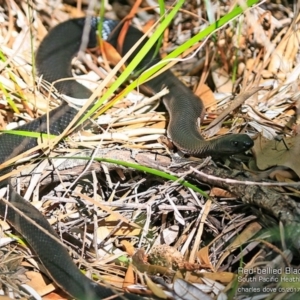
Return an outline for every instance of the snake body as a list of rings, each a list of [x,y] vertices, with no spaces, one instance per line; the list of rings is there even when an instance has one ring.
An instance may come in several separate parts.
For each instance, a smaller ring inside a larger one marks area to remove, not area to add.
[[[0,204],[0,214],[8,220],[16,230],[22,234],[39,258],[54,281],[65,291],[76,299],[93,300],[105,298],[116,294],[111,289],[99,285],[90,280],[79,271],[64,247],[29,221],[28,217],[47,231],[51,235],[58,236],[40,212],[22,198],[10,185],[9,180],[0,182],[1,186],[7,185],[9,189],[8,201],[20,211],[16,211],[1,200]],[[170,115],[168,133],[175,145],[183,152],[197,156],[216,155],[225,154],[229,155],[244,151],[252,147],[253,142],[246,134],[234,134],[209,141],[205,141],[199,132],[197,125],[197,119],[202,115],[204,108],[200,99],[196,96],[168,70],[145,84],[155,93],[160,91],[165,85],[169,90],[169,94],[165,96],[163,101]],[[42,42],[37,52],[36,61],[38,72],[45,80],[52,82],[63,78],[72,77],[71,68],[71,60],[79,50],[85,22],[85,18],[70,20],[60,24],[52,29]],[[61,134],[77,113],[77,110],[66,103],[62,103],[59,107],[51,111],[49,117],[45,115],[16,129],[20,130],[47,133],[47,122],[50,121],[49,132],[54,135]],[[0,164],[36,146],[37,139],[18,135],[2,134],[0,138]],[[56,88],[62,93],[75,98],[87,98],[91,95],[90,91],[75,81],[65,81],[54,84]],[[119,33],[118,22],[106,18],[103,23],[103,36],[110,44],[116,47]],[[130,27],[126,36],[121,55],[124,55],[143,34],[135,28]],[[137,68],[137,70],[154,65],[160,58],[151,50]],[[92,18],[88,47],[97,47],[96,31],[98,22],[98,18]],[[141,297],[130,294],[124,294],[127,299],[142,299]],[[125,299],[120,296],[113,299]],[[130,61],[136,52],[128,59]]]

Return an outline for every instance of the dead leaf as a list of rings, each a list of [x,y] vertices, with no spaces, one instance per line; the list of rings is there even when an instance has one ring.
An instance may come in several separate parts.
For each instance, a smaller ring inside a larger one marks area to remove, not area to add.
[[[135,278],[133,268],[134,267],[130,264],[128,267],[126,274],[124,279],[123,288],[127,288],[126,287],[135,283]]]
[[[274,166],[283,166],[287,167],[291,169],[300,177],[300,162],[299,158],[300,148],[300,135],[293,137],[289,138],[285,138],[281,141],[272,140],[268,140],[260,136],[256,139],[254,144],[253,151],[256,161],[257,167],[261,170],[265,170]]]
[[[278,74],[281,71],[285,75],[293,69],[293,64],[296,56],[299,49],[299,30],[293,31],[289,30],[289,31],[284,37],[279,44],[276,49],[273,53],[269,65],[268,70],[274,74]]]
[[[44,277],[40,274],[42,273],[32,271],[28,271],[27,270],[26,275],[30,280],[27,284],[35,290],[38,294],[42,296],[44,300],[64,300],[68,299],[68,296],[61,290],[56,288],[58,287],[51,283],[47,284]]]
[[[43,297],[43,300],[67,300],[69,298],[66,294],[66,296],[62,296],[56,293],[53,292]]]
[[[226,190],[219,188],[213,187],[215,188],[212,188],[209,195],[213,197],[230,198],[234,197],[234,195]]]
[[[134,247],[133,247],[132,243],[129,242],[125,240],[122,240],[120,243],[124,248],[127,254],[128,252],[128,255],[133,256],[135,251]]]
[[[30,282],[26,283],[30,286],[35,290],[40,289],[40,290],[46,287],[47,285],[41,273],[32,271],[27,271],[26,274],[27,277],[29,278]]]
[[[217,103],[214,94],[210,88],[205,84],[201,84],[197,89],[196,94],[199,98],[200,97],[205,107],[207,112],[213,111],[216,109]]]
[[[201,267],[207,268],[211,268],[209,269],[214,270],[214,268],[211,263],[209,256],[209,246],[208,248],[207,246],[202,248],[198,251],[197,256],[200,261],[201,265]]]
[[[247,242],[258,232],[261,230],[262,226],[257,222],[252,222],[240,233],[237,236],[233,241],[233,242],[229,244],[223,253],[217,264],[216,269],[218,269],[222,263],[230,254],[233,251]]]
[[[178,225],[173,225],[163,230],[162,234],[163,240],[164,238],[165,243],[169,245],[175,242],[178,237],[178,236],[180,233],[180,229]]]
[[[215,281],[219,281],[219,282],[227,284],[231,282],[235,277],[236,275],[234,273],[228,272],[216,272],[212,273],[206,272],[205,273],[201,273],[201,275],[203,278],[207,278]]]
[[[145,274],[147,285],[153,293],[153,294],[162,299],[166,299],[168,298],[167,296],[161,288],[156,284],[146,275]]]
[[[207,294],[203,292],[194,285],[193,285],[186,281],[181,279],[177,279],[174,283],[174,290],[176,293],[180,298],[181,299],[195,299],[208,300],[212,300],[213,298]]]
[[[121,56],[120,55],[117,51],[112,45],[105,41],[101,41],[103,44],[103,51],[105,56],[109,62],[113,65],[117,65],[120,60],[121,60]],[[123,66],[122,68],[124,71],[125,67],[125,66]]]
[[[220,68],[215,65],[212,72],[212,77],[216,87],[216,90],[221,93],[232,93],[233,87],[233,85],[230,77],[228,73],[222,68]]]

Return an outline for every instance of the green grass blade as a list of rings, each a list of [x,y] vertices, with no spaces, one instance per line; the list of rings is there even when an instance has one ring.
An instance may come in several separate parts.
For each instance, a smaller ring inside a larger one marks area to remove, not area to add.
[[[114,101],[105,106],[101,113],[105,112],[105,111],[119,100],[123,98],[127,94],[138,86],[144,83],[153,75],[158,71],[168,64],[170,60],[178,57],[185,51],[214,32],[216,30],[220,28],[231,21],[239,15],[243,13],[244,9],[238,6],[230,12],[203,30],[183,44],[181,45],[163,59],[162,59],[160,63],[143,72],[140,76],[124,89],[120,94],[115,97]],[[129,76],[126,71],[133,72],[134,69],[141,60],[141,57],[144,57],[144,51],[149,50],[151,46],[157,39],[166,27],[165,25],[169,24],[169,18],[175,15],[170,13],[158,29],[160,29],[159,31],[154,33],[154,35],[148,40],[152,43],[147,43],[140,52],[141,54],[143,51],[143,56],[137,55],[138,61],[133,64],[134,60],[128,66],[125,71],[126,75],[121,74],[119,78],[123,78],[117,83],[122,82]],[[83,120],[86,120],[92,113],[98,109],[107,98],[111,96],[112,92],[116,91],[116,86],[113,87],[105,93],[95,105],[92,110],[90,110]],[[255,4],[259,2],[259,0],[249,0],[245,3],[246,7],[250,7]],[[178,2],[176,7],[176,11],[171,12],[177,12],[177,6],[183,4]],[[79,122],[82,123],[83,121]]]
[[[192,184],[185,180],[173,175],[171,175],[165,172],[148,167],[143,166],[133,163],[126,162],[118,160],[102,158],[95,157],[94,160],[99,162],[103,162],[110,163],[133,169],[140,171],[160,177],[165,179],[170,180],[175,182],[176,181],[186,187],[190,188],[194,191],[197,192],[206,198],[210,197],[203,191],[196,186]],[[68,159],[73,159],[71,158],[77,159],[90,160],[90,157],[85,157],[77,156],[75,157],[68,157]],[[61,157],[55,157],[55,159],[59,158]]]
[[[33,132],[29,131],[15,130],[0,130],[1,133],[16,135],[33,138],[43,138],[47,139],[51,138],[52,139],[57,137],[56,135],[46,134],[48,133]]]
[[[187,50],[191,47],[198,42],[202,40],[211,34],[216,30],[220,28],[231,21],[239,15],[243,13],[243,8],[238,6],[221,18],[214,23],[210,25],[206,28],[193,37],[183,44],[178,47],[168,55],[157,65],[146,71],[142,74],[138,80],[139,85],[144,82],[168,63],[170,59],[178,58],[183,52]],[[248,0],[246,3],[247,7],[249,7],[259,2],[259,0]],[[137,83],[133,86],[136,87]]]
[[[111,97],[111,96],[127,78],[131,77],[130,76],[138,65],[153,46],[170,23],[173,19],[183,4],[185,0],[179,0],[174,7],[160,24],[156,31],[154,33],[148,40],[142,48],[139,53],[130,63],[111,86],[97,102],[90,111],[88,111],[86,115],[81,119],[80,123],[81,123],[88,119],[105,101]]]

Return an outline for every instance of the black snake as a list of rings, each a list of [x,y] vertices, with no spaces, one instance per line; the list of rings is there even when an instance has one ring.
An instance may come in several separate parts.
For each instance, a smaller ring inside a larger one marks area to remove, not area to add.
[[[84,276],[77,268],[62,245],[50,237],[29,221],[24,215],[29,217],[51,234],[57,238],[57,235],[40,212],[22,198],[10,185],[9,180],[1,181],[1,186],[10,186],[8,199],[11,204],[23,213],[19,213],[7,206],[4,201],[0,200],[0,212],[12,225],[18,231],[23,235],[44,265],[49,274],[60,287],[74,298],[96,300],[116,294],[111,289],[101,286]],[[202,138],[197,126],[197,120],[204,110],[201,100],[197,97],[169,71],[167,71],[146,83],[147,87],[155,93],[160,91],[165,86],[169,88],[169,94],[164,97],[164,103],[169,113],[170,119],[168,129],[168,134],[176,146],[183,152],[197,156],[218,155],[229,155],[245,151],[252,147],[253,142],[249,136],[244,134],[234,134],[207,141]],[[71,69],[71,61],[74,55],[78,52],[81,42],[85,19],[81,18],[67,21],[53,28],[42,42],[37,52],[36,61],[38,72],[46,80],[50,82],[72,76]],[[36,146],[38,139],[8,134],[1,134],[0,139],[0,164]],[[51,111],[49,115],[50,125],[50,134],[60,135],[77,113],[76,109],[63,102],[61,106]],[[77,98],[88,98],[92,93],[75,81],[65,81],[54,85],[62,93]],[[116,46],[120,28],[115,29],[119,22],[105,19],[103,23],[103,36],[111,45]],[[20,130],[47,133],[48,116],[45,115],[17,129]],[[135,28],[130,27],[126,36],[121,55],[127,52],[132,46],[143,34]],[[154,55],[154,49],[150,51],[136,69],[153,66],[160,58]],[[92,17],[88,48],[97,46],[96,32],[98,19]],[[141,299],[141,297],[130,294],[125,294],[127,299]],[[119,296],[113,299],[124,299]]]

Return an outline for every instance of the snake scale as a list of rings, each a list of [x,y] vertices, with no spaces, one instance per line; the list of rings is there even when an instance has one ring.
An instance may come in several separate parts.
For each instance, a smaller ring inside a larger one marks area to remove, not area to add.
[[[111,289],[100,285],[87,278],[77,268],[64,247],[29,221],[26,216],[44,228],[51,235],[58,236],[39,211],[21,197],[12,187],[9,180],[3,180],[0,185],[9,187],[8,198],[11,205],[17,208],[19,212],[8,206],[4,201],[0,199],[0,213],[27,241],[45,267],[50,276],[63,290],[76,299],[89,300],[101,299],[117,294]],[[181,151],[195,156],[220,155],[229,155],[245,151],[252,147],[253,142],[249,136],[244,134],[234,134],[207,141],[202,138],[197,126],[197,120],[204,110],[201,100],[197,97],[168,70],[147,83],[146,86],[155,93],[160,91],[165,85],[169,90],[169,94],[164,97],[163,101],[169,113],[170,119],[168,127],[168,134],[174,143]],[[40,45],[36,57],[37,72],[48,82],[52,82],[62,78],[72,77],[71,68],[71,60],[79,50],[85,22],[85,18],[67,20],[53,28],[44,39]],[[76,109],[63,102],[59,107],[51,111],[48,116],[45,115],[16,129],[20,130],[47,133],[47,123],[50,119],[49,134],[60,135],[77,113]],[[0,139],[0,164],[26,151],[31,149],[37,145],[37,139],[28,137],[8,134],[1,134]],[[55,84],[59,92],[75,98],[87,98],[91,95],[90,91],[75,81],[66,81]],[[116,47],[120,30],[117,21],[103,19],[103,38],[112,45]],[[129,27],[123,47],[121,55],[124,55],[143,34],[133,27]],[[159,59],[152,48],[137,68],[137,70],[154,65]],[[88,47],[97,47],[96,31],[99,18],[92,18],[90,28]],[[124,293],[112,299],[143,299],[138,296]],[[133,57],[140,48],[140,46],[129,60]],[[8,167],[1,174],[10,170]]]

